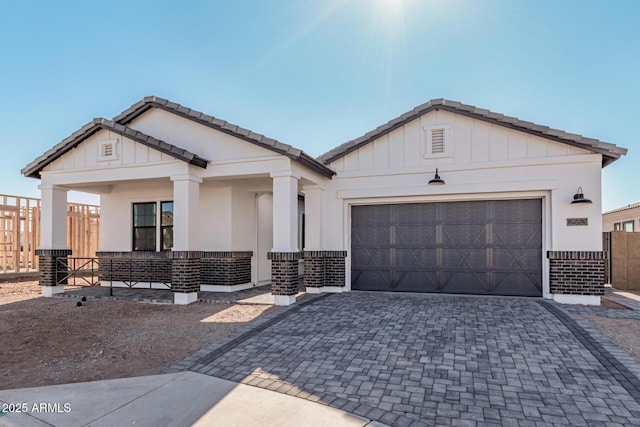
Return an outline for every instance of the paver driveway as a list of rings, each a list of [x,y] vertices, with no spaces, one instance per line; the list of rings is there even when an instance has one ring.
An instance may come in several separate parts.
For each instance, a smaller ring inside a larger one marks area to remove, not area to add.
[[[325,403],[389,425],[473,425],[477,424],[562,425],[640,425],[639,381],[557,305],[537,299],[359,292],[322,296],[286,312],[246,334],[197,354],[189,363],[194,371],[270,389]]]

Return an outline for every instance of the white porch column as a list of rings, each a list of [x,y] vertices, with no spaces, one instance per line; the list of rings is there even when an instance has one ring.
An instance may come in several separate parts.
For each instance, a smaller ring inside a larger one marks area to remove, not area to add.
[[[184,305],[197,301],[200,284],[200,254],[196,251],[200,251],[199,228],[199,220],[200,216],[199,207],[199,190],[202,179],[197,176],[189,174],[171,176],[174,188],[173,207],[173,246],[171,255],[172,261],[171,286],[174,297],[174,303]]]
[[[273,247],[272,252],[298,252],[298,181],[300,177],[296,175],[291,171],[283,171],[270,173],[273,180]]]
[[[275,305],[289,305],[295,302],[298,285],[298,262],[301,256],[298,246],[298,182],[300,178],[291,171],[283,171],[270,173],[273,180],[273,250],[268,255],[272,262],[272,292]]]
[[[200,249],[199,234],[199,188],[203,178],[187,174],[184,175],[172,176],[174,197],[173,200],[174,214],[173,223],[173,251],[192,251]]]
[[[57,186],[48,184],[41,184],[39,188],[41,192],[41,224],[40,249],[67,249],[67,190]]]
[[[40,282],[43,297],[50,297],[58,293],[63,293],[66,281],[64,271],[60,276],[58,273],[60,260],[62,266],[66,265],[67,257],[72,253],[67,247],[67,190],[54,185],[44,183],[39,186],[41,193],[41,215],[40,246],[37,252],[39,258]]]
[[[325,191],[323,187],[318,185],[304,186],[305,198],[305,246],[304,250],[320,250],[324,248],[324,203]]]

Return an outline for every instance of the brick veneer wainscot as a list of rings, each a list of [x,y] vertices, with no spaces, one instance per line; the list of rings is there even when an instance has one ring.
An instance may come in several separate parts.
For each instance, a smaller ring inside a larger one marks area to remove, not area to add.
[[[304,263],[304,287],[316,288],[326,286],[345,287],[345,259],[347,255],[347,251],[318,250],[318,251],[303,251]]]
[[[251,282],[251,259],[253,255],[253,251],[231,251],[225,252],[222,251],[218,252],[204,252],[202,256],[200,271],[202,284],[211,285],[232,285],[243,284]]]
[[[68,249],[38,249],[34,252],[39,258],[39,274],[40,272],[39,283],[40,286],[63,286],[67,284],[67,269],[64,267],[68,265],[68,256],[72,254],[72,250]],[[58,272],[56,275],[56,269]]]
[[[124,252],[102,251],[96,254],[99,259],[99,279],[104,280],[144,282],[164,283],[174,288],[173,281],[174,268],[173,264],[179,259],[189,259],[188,262],[177,261],[181,265],[175,270],[176,274],[187,274],[189,278],[179,288],[193,289],[192,281],[195,276],[194,265],[198,265],[198,290],[200,284],[227,285],[233,285],[251,282],[251,263],[252,251],[185,251],[185,253],[166,251],[159,252],[145,251]]]
[[[272,283],[271,287],[273,295],[283,295],[288,296],[295,295],[298,290],[298,269],[299,261],[302,257],[301,252],[268,252],[268,259],[272,261],[271,275]]]
[[[109,280],[126,282],[130,281],[142,283],[163,283],[169,285],[172,280],[172,259],[169,258],[170,251],[157,252],[149,251],[119,252],[108,251],[103,251],[95,253],[99,260],[98,273],[100,280],[109,281]]]
[[[547,255],[550,265],[550,293],[555,294],[584,295],[600,296],[604,295],[604,275],[605,265],[604,263],[608,253],[600,251],[548,251]]]

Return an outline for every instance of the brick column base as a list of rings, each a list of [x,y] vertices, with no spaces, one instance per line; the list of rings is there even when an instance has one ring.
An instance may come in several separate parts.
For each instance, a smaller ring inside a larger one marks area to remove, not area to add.
[[[600,296],[604,295],[604,270],[605,266],[604,261],[607,257],[607,253],[600,251],[548,251],[547,254],[550,264],[550,290],[551,294],[571,295],[594,296]]]
[[[304,251],[304,286],[313,290],[318,290],[323,287],[345,287],[345,259],[347,255],[347,251],[317,250],[319,251]]]
[[[40,286],[49,287],[59,286],[61,288],[51,293],[62,292],[67,282],[66,277],[68,273],[65,267],[68,263],[68,256],[72,254],[71,249],[37,249],[35,253],[39,258],[39,270],[40,274],[39,281]]]
[[[268,252],[268,259],[272,260],[271,277],[272,282],[271,287],[271,293],[275,296],[276,305],[287,305],[295,302],[295,296],[298,290],[298,269],[299,261],[302,257],[301,252]],[[277,298],[281,296],[286,298]]]
[[[201,252],[197,251],[172,251],[169,256],[172,260],[171,267],[171,289],[174,294],[174,302],[178,304],[188,304],[197,300],[197,293],[200,287],[200,260]]]

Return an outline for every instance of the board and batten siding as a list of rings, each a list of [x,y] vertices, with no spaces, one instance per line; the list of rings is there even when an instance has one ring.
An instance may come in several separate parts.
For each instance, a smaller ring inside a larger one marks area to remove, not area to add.
[[[333,162],[330,166],[338,172],[348,172],[403,169],[422,166],[456,164],[476,164],[498,162],[509,160],[518,160],[577,155],[591,153],[585,150],[500,126],[491,124],[475,119],[445,111],[433,111],[389,133]],[[452,149],[450,157],[441,157],[436,160],[425,158],[427,141],[424,127],[433,125],[452,125]]]
[[[57,172],[92,169],[106,169],[125,166],[159,164],[177,162],[175,158],[137,142],[110,131],[102,129],[62,156],[44,168],[44,172]],[[103,140],[117,142],[115,147],[117,159],[112,160],[100,160],[100,144]]]

